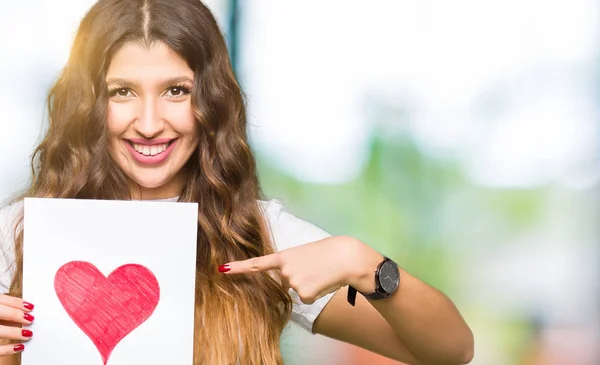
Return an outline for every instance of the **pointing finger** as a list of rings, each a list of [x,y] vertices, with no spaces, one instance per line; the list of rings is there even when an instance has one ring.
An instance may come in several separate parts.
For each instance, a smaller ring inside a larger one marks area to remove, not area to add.
[[[219,271],[223,273],[232,274],[262,272],[276,269],[280,269],[281,263],[281,259],[278,253],[268,255],[259,257],[252,258],[247,260],[231,262],[227,264],[223,265],[219,267]]]

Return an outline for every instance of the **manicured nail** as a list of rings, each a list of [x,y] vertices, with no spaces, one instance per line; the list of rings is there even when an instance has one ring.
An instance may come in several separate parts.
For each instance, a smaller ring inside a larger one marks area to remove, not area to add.
[[[19,344],[14,346],[14,351],[16,352],[20,352],[24,350],[24,346],[23,344]]]
[[[23,302],[23,307],[29,310],[33,310],[34,309],[34,305],[28,302]]]
[[[34,320],[34,316],[28,313],[24,313],[24,319],[31,322]]]
[[[22,332],[22,336],[25,337],[32,337],[33,333],[31,330],[23,329]]]
[[[230,271],[230,268],[228,264],[223,265],[219,266],[218,271],[222,273],[224,273]]]

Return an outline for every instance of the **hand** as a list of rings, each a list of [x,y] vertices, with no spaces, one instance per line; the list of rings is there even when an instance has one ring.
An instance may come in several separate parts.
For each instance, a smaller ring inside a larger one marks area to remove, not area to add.
[[[8,356],[23,351],[24,345],[19,342],[27,341],[33,336],[30,330],[22,328],[21,325],[30,325],[35,318],[30,313],[33,309],[33,305],[24,301],[19,298],[6,295],[0,294],[0,343],[0,356]],[[7,344],[10,340],[16,340],[20,343]]]
[[[311,304],[318,299],[346,285],[351,285],[358,290],[364,292],[373,292],[375,288],[374,273],[377,266],[383,259],[381,255],[367,245],[351,237],[335,236],[280,251],[273,254],[241,261],[232,262],[219,267],[219,271],[228,274],[234,274],[260,272],[275,270],[279,270],[283,285],[297,292],[302,302],[306,304]]]

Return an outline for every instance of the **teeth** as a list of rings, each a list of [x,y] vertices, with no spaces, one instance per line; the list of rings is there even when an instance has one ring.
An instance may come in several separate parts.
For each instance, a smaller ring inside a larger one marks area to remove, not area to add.
[[[135,144],[132,144],[134,149],[139,153],[144,155],[147,156],[154,156],[163,152],[167,149],[168,145],[168,144],[155,145],[151,146]]]

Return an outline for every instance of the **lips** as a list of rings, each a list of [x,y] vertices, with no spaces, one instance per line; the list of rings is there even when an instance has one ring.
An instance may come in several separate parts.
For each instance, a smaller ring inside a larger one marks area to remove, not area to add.
[[[125,139],[124,142],[128,151],[135,161],[142,165],[159,165],[166,161],[175,147],[178,139],[164,138],[150,140],[144,139],[133,138],[131,139]]]

